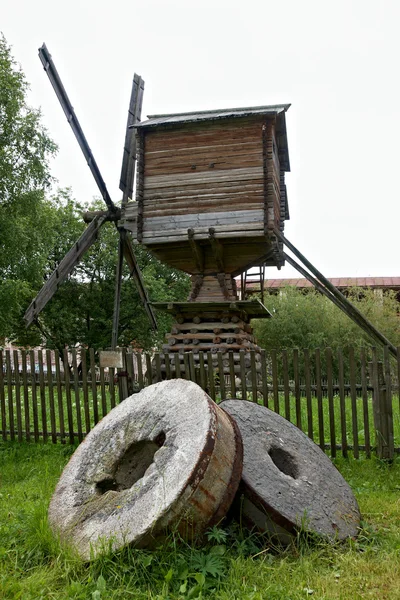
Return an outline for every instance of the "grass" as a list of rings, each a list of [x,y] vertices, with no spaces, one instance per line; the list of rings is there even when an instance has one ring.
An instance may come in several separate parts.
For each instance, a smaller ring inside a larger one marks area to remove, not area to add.
[[[400,457],[390,465],[374,459],[337,459],[336,464],[355,492],[363,515],[363,526],[358,538],[339,545],[324,543],[302,535],[285,551],[278,551],[269,542],[233,524],[226,528],[215,528],[208,533],[208,538],[203,547],[191,547],[172,536],[164,546],[152,551],[126,549],[119,553],[107,555],[87,566],[61,545],[48,528],[47,507],[58,477],[73,451],[73,446],[0,442],[0,598],[16,600],[64,599],[119,600],[127,598],[154,600],[208,598],[223,600],[297,600],[307,598],[322,600],[342,600],[367,598],[395,600],[400,598]]]

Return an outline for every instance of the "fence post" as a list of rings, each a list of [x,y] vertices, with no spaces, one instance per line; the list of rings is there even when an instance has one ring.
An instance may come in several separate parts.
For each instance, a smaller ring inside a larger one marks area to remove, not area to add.
[[[393,429],[393,422],[391,418],[391,404],[392,400],[391,395],[387,393],[387,387],[382,362],[375,360],[369,363],[370,375],[372,381],[373,393],[372,399],[374,423],[376,435],[376,449],[377,457],[381,459],[391,460],[394,456]]]
[[[122,348],[121,352],[122,354],[122,358],[123,368],[118,370],[119,397],[120,402],[124,400],[129,396],[128,383],[128,373],[127,366],[126,349]]]

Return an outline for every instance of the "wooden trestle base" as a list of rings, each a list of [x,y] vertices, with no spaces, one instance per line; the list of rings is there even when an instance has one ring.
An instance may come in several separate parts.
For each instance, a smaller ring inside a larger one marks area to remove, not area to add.
[[[161,370],[165,371],[169,370],[174,374],[179,369],[183,376],[189,367],[186,353],[191,352],[194,367],[198,366],[204,361],[209,368],[211,359],[213,368],[223,369],[224,374],[231,374],[233,369],[236,375],[243,369],[242,360],[246,369],[251,368],[251,351],[254,351],[255,368],[259,371],[261,367],[261,348],[257,345],[250,322],[251,318],[266,318],[272,316],[263,304],[257,300],[251,301],[221,302],[154,303],[155,308],[173,314],[175,321],[170,332],[166,336],[166,342],[163,346]]]

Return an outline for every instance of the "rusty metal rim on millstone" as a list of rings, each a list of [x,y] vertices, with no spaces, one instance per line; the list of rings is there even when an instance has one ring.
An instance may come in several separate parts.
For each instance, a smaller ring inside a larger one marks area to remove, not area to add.
[[[110,548],[116,550],[128,544],[145,547],[162,537],[166,529],[176,528],[184,538],[200,537],[207,528],[224,517],[236,493],[241,476],[243,450],[240,433],[233,419],[218,407],[199,386],[187,380],[177,379],[155,384],[124,400],[96,425],[77,449],[62,473],[49,507],[49,518],[52,528],[74,547],[83,559],[90,560]]]

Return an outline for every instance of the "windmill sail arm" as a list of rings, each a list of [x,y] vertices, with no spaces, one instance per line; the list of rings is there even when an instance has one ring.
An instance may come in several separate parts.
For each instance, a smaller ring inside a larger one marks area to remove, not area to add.
[[[47,74],[67,119],[83,153],[102,196],[110,211],[114,212],[116,208],[110,196],[92,152],[84,134],[82,128],[76,115],[51,56],[45,44],[43,44],[39,51],[39,56],[42,63],[43,67]]]
[[[107,219],[106,215],[95,218],[74,245],[68,252],[58,265],[28,308],[24,316],[27,328],[33,322],[56,292],[59,286],[68,276],[79,262],[83,255],[95,241],[97,237],[99,229]]]
[[[132,277],[135,281],[138,291],[149,319],[154,330],[157,330],[157,321],[152,307],[150,303],[141,272],[134,253],[131,241],[126,234],[124,242],[124,256],[126,260]]]
[[[144,82],[142,78],[135,73],[133,81],[127,122],[122,164],[119,187],[123,194],[123,205],[133,196],[133,187],[135,171],[136,155],[136,135],[133,126],[136,122],[140,122],[144,90]]]

